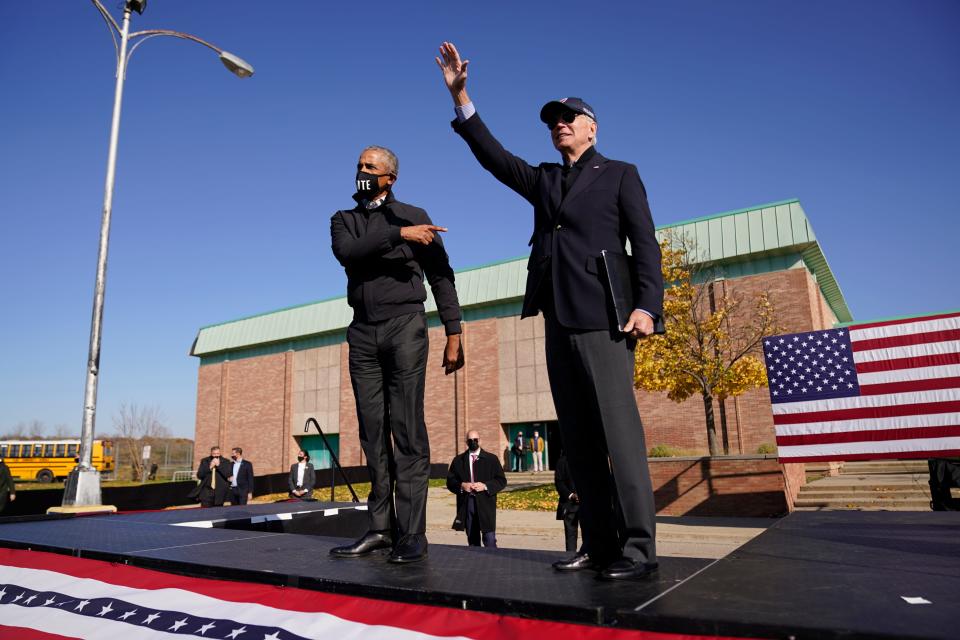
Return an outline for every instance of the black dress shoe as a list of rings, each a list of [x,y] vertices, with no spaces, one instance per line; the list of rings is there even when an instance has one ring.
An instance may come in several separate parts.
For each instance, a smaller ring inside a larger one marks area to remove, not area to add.
[[[330,550],[330,554],[339,557],[359,557],[367,555],[377,550],[391,548],[392,542],[390,535],[385,532],[380,532],[370,531],[354,543],[350,545],[335,547]]]
[[[572,572],[584,570],[596,570],[600,568],[588,553],[579,553],[571,558],[554,562],[552,565],[555,570],[562,572]]]
[[[646,563],[639,562],[625,558],[623,558],[614,562],[601,571],[597,577],[602,580],[637,580],[649,578],[658,571],[658,562]]]
[[[427,557],[428,551],[428,544],[425,535],[421,534],[410,534],[402,537],[387,560],[392,563],[403,564],[416,562],[422,560]]]

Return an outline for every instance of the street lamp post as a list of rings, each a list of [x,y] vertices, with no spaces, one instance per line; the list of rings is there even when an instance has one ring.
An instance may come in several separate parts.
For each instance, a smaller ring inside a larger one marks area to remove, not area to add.
[[[92,464],[92,453],[95,425],[104,299],[105,295],[106,271],[120,119],[124,81],[129,59],[137,47],[149,38],[160,36],[169,36],[193,41],[215,51],[226,68],[239,77],[243,78],[253,76],[253,67],[240,58],[192,35],[169,30],[149,30],[129,33],[132,11],[142,14],[147,0],[125,0],[121,27],[98,0],[91,0],[107,24],[117,50],[117,63],[116,84],[110,136],[92,314],[86,377],[79,463],[68,477],[63,500],[63,507],[101,505],[100,476]],[[129,42],[138,39],[128,51]],[[117,44],[117,34],[121,40]]]

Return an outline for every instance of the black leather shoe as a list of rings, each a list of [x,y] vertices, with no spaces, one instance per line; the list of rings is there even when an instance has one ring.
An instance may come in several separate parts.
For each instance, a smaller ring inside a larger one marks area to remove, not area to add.
[[[601,571],[597,577],[602,580],[639,580],[648,578],[655,574],[658,570],[658,562],[646,563],[639,562],[625,558],[623,558],[614,562]]]
[[[572,572],[584,570],[596,570],[600,568],[587,553],[579,553],[571,558],[554,562],[552,565],[555,570],[562,572]]]
[[[420,561],[427,557],[428,551],[428,544],[425,535],[421,534],[410,534],[402,537],[387,560],[392,563],[402,564]]]
[[[384,532],[378,532],[370,531],[354,543],[350,545],[335,547],[330,550],[330,554],[339,557],[359,557],[367,555],[377,550],[391,548],[392,542],[390,535]]]

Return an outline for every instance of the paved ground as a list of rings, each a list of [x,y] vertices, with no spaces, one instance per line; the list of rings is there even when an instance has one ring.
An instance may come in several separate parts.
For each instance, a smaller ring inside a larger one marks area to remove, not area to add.
[[[721,558],[760,533],[774,523],[775,519],[743,518],[668,517],[657,517],[657,542],[659,555],[704,558]],[[497,537],[499,547],[564,550],[563,523],[555,519],[555,512],[512,511],[500,510],[497,517]],[[430,542],[439,544],[466,545],[465,533],[451,530],[455,514],[455,497],[444,488],[430,488],[429,493],[427,515],[427,531]],[[552,482],[552,473],[550,479],[544,478],[545,482]]]

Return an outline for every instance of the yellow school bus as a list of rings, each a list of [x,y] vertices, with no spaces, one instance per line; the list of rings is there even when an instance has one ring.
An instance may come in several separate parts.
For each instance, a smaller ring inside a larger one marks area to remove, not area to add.
[[[0,442],[0,457],[5,461],[11,472],[13,479],[21,481],[35,480],[44,483],[65,479],[71,470],[77,465],[80,445],[80,440],[9,440]],[[93,444],[92,457],[92,464],[101,474],[112,474],[115,469],[114,465],[113,442],[106,440],[95,440]]]

